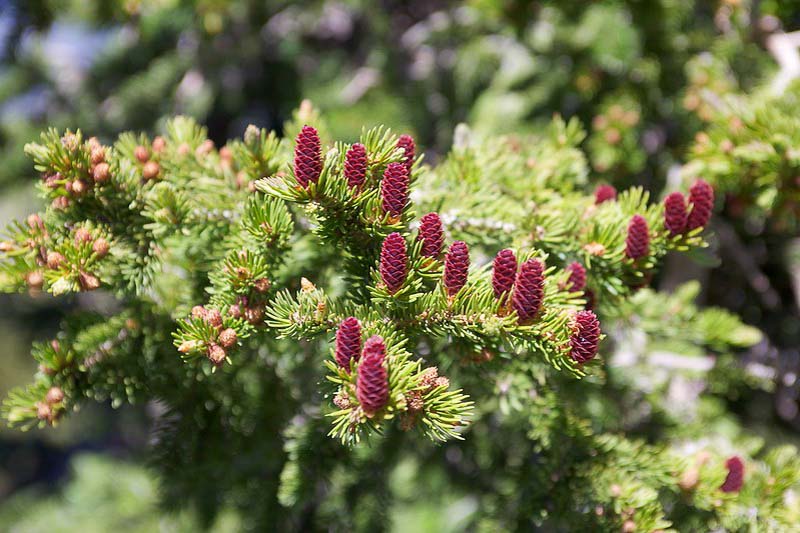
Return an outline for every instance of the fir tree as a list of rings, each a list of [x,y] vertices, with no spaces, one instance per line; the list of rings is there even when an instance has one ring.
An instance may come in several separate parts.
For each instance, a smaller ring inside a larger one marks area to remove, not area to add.
[[[52,425],[88,401],[109,399],[115,404],[158,400],[166,409],[155,429],[153,463],[160,472],[167,506],[193,506],[208,526],[223,507],[236,505],[252,528],[379,530],[385,528],[394,493],[389,477],[405,460],[417,465],[420,495],[432,497],[427,481],[441,475],[452,490],[479,502],[468,526],[479,531],[539,528],[615,530],[786,528],[797,522],[798,504],[788,496],[800,477],[796,450],[778,447],[765,453],[709,426],[708,412],[698,410],[685,420],[627,378],[611,360],[618,339],[606,338],[612,324],[625,323],[636,309],[648,338],[660,335],[721,354],[715,373],[733,369],[726,355],[760,337],[724,310],[696,310],[689,291],[668,296],[643,288],[669,252],[695,252],[704,247],[713,202],[709,185],[698,181],[689,191],[691,227],[676,233],[673,214],[641,188],[622,190],[599,201],[586,179],[588,164],[578,145],[585,136],[579,122],[557,119],[536,139],[481,137],[462,125],[453,151],[436,167],[425,166],[412,138],[381,128],[365,129],[356,143],[331,142],[319,114],[306,103],[286,128],[286,138],[253,126],[218,150],[195,121],[177,116],[156,139],[128,132],[111,147],[76,132],[51,130],[26,148],[40,174],[45,211],[9,227],[1,248],[0,285],[5,291],[67,293],[103,290],[117,298],[113,313],[72,315],[57,338],[32,349],[40,368],[31,385],[13,392],[2,406],[6,419],[17,428]],[[647,443],[636,424],[660,424],[664,442]],[[639,402],[663,417],[643,420],[621,408]],[[594,296],[593,310],[585,309],[589,290]]]

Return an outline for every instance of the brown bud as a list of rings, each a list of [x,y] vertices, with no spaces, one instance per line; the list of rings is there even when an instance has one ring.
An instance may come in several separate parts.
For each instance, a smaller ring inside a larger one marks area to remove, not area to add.
[[[266,278],[259,278],[254,281],[254,289],[260,293],[264,293],[268,291],[272,283]]]
[[[45,186],[50,189],[55,189],[59,187],[59,182],[62,178],[60,174],[56,172],[56,174],[45,177],[44,180]]]
[[[149,150],[144,146],[140,145],[135,148],[134,153],[134,157],[141,163],[146,163],[149,158]]]
[[[8,241],[3,241],[1,242],[0,243],[0,252],[9,252],[13,250],[14,249],[14,245],[12,242]]]
[[[222,327],[222,315],[217,309],[211,309],[206,311],[204,319],[207,323],[216,328]]]
[[[25,279],[27,284],[29,288],[34,289],[41,289],[43,285],[44,281],[44,277],[42,271],[32,271],[27,274]]]
[[[218,337],[218,343],[224,348],[230,348],[236,344],[237,340],[237,336],[235,330],[231,328],[227,328],[220,333]]]
[[[100,258],[104,257],[109,253],[110,246],[107,240],[101,237],[96,240],[93,244],[92,249],[95,254]]]
[[[158,163],[154,161],[148,161],[144,166],[142,172],[144,180],[152,180],[158,177],[160,171],[160,167]]]
[[[110,173],[110,166],[106,162],[101,162],[94,167],[93,173],[93,177],[96,183],[104,183],[108,180]]]
[[[60,210],[66,209],[70,203],[69,198],[65,196],[61,196],[56,198],[52,201],[51,205],[53,209]]]
[[[225,351],[222,347],[217,344],[211,344],[208,348],[207,352],[207,356],[210,361],[216,366],[221,366],[224,362],[227,355]]]
[[[37,418],[40,420],[51,422],[53,418],[53,412],[51,406],[44,402],[37,402],[36,406],[37,410]]]
[[[78,279],[79,284],[82,290],[86,291],[90,291],[99,288],[100,284],[100,279],[93,275],[93,274],[81,271],[79,274]]]
[[[86,183],[82,180],[78,179],[72,182],[72,193],[78,196],[82,195],[86,191],[87,187]]]
[[[245,319],[251,324],[256,325],[261,323],[263,319],[264,312],[261,307],[249,307],[245,309],[244,315]]]
[[[195,152],[196,156],[202,157],[210,153],[214,148],[214,143],[209,139],[204,140],[197,148]]]
[[[48,391],[46,395],[45,400],[49,405],[56,404],[62,402],[65,396],[63,390],[56,386],[52,386]]]
[[[163,152],[166,147],[166,140],[160,136],[156,136],[152,143],[152,149],[154,153],[159,153]]]
[[[97,165],[105,161],[105,148],[101,146],[97,146],[91,149],[91,160],[92,164]]]
[[[37,214],[32,214],[27,217],[26,221],[28,225],[32,229],[43,229],[43,223],[41,217]]]
[[[61,267],[65,260],[65,258],[61,253],[52,251],[47,253],[46,261],[48,268],[53,269],[57,269]]]
[[[80,227],[75,230],[74,235],[74,241],[76,245],[80,245],[84,243],[89,243],[92,241],[92,237],[91,233],[87,228]]]
[[[102,147],[97,137],[93,136],[88,139],[87,138],[86,144],[89,148],[92,152],[95,148]]]

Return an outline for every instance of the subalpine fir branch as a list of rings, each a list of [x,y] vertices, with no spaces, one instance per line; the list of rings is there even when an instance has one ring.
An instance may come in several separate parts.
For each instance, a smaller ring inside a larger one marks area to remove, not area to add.
[[[194,502],[208,522],[225,501],[263,502],[258,511],[285,524],[372,524],[386,517],[390,496],[389,475],[398,461],[417,461],[432,478],[442,474],[480,504],[469,526],[513,529],[536,524],[544,528],[652,529],[686,525],[681,508],[701,525],[735,525],[744,505],[766,508],[753,498],[773,474],[781,478],[768,498],[770,520],[786,524],[793,507],[781,500],[793,482],[791,460],[757,455],[744,438],[706,442],[697,438],[714,419],[705,403],[688,425],[646,391],[622,385],[615,367],[605,368],[597,354],[607,351],[596,309],[608,326],[635,313],[658,343],[679,335],[684,320],[692,348],[728,352],[738,337],[709,331],[742,326],[726,314],[682,308],[665,319],[658,313],[677,304],[672,298],[640,290],[668,251],[697,249],[713,207],[713,189],[702,181],[653,203],[641,189],[588,188],[586,160],[577,146],[584,134],[577,122],[557,122],[536,142],[510,137],[481,139],[460,127],[454,152],[435,169],[421,165],[412,139],[382,129],[366,130],[352,146],[328,140],[313,109],[305,106],[287,128],[287,139],[250,126],[243,137],[217,150],[195,123],[181,118],[171,121],[162,137],[125,135],[112,147],[52,134],[32,150],[44,175],[42,192],[53,205],[42,214],[10,227],[1,252],[4,289],[60,292],[59,278],[71,280],[66,290],[87,290],[86,273],[120,296],[114,316],[70,317],[56,344],[37,345],[33,353],[43,366],[31,387],[15,392],[4,405],[4,416],[23,427],[55,422],[88,399],[110,399],[115,404],[157,399],[165,409],[158,423],[156,452],[169,504]],[[659,448],[622,435],[658,419],[668,437]],[[710,452],[693,485],[690,464],[698,450]],[[631,414],[625,408],[628,398],[644,408]]]
[[[779,96],[762,91],[750,95],[706,91],[701,94],[717,103],[707,114],[708,126],[696,135],[689,159],[681,171],[687,180],[697,176],[703,176],[720,191],[728,194],[726,205],[729,215],[734,219],[751,219],[766,223],[773,232],[795,235],[798,227],[797,205],[800,200],[797,178],[800,156],[798,149],[798,120],[795,112],[798,89],[795,83]]]
[[[555,265],[564,267],[577,261],[586,271],[586,294],[598,304],[631,293],[631,288],[645,283],[668,250],[688,251],[705,246],[701,228],[707,224],[711,213],[709,201],[713,204],[713,190],[706,189],[700,194],[678,201],[672,199],[672,211],[666,213],[664,203],[650,203],[649,195],[638,187],[619,193],[608,185],[601,186],[593,197],[574,191],[562,182],[579,183],[585,181],[583,156],[575,147],[583,137],[578,123],[557,121],[543,137],[523,140],[512,137],[483,140],[461,126],[461,145],[456,147],[447,160],[422,180],[420,198],[440,208],[453,236],[469,239],[476,233],[482,234],[487,253],[511,245],[537,248],[549,254]],[[683,223],[674,208],[681,208],[687,216],[694,211],[695,224]],[[575,161],[574,167],[565,166],[562,161],[568,157]],[[553,173],[553,167],[568,170],[566,174]]]
[[[574,209],[576,227],[565,227],[561,239],[547,247],[561,257],[574,253],[580,260],[567,264],[561,272],[546,267],[547,254],[534,259],[532,252],[517,251],[521,265],[499,275],[513,280],[505,295],[486,268],[470,280],[469,249],[465,243],[456,240],[445,253],[441,220],[434,212],[424,217],[415,239],[409,239],[409,188],[412,181],[398,161],[381,167],[389,146],[402,144],[379,130],[365,134],[361,142],[349,147],[337,146],[323,159],[322,143],[313,127],[304,127],[296,137],[293,165],[285,175],[262,180],[257,187],[281,199],[304,205],[316,225],[315,231],[324,243],[343,244],[347,254],[353,255],[352,243],[358,243],[363,262],[369,263],[371,252],[380,244],[380,254],[374,261],[370,278],[360,281],[369,287],[370,310],[379,312],[378,324],[391,324],[407,338],[451,338],[467,344],[474,353],[487,350],[517,358],[526,353],[541,354],[553,365],[583,376],[583,365],[594,357],[601,336],[598,322],[591,312],[580,312],[581,292],[589,276],[615,284],[605,291],[619,297],[642,280],[669,248],[685,249],[703,244],[696,226],[689,232],[688,224],[656,204],[647,205],[648,196],[637,188],[598,204],[575,193],[565,202],[563,198],[543,203],[542,212],[567,209]],[[279,295],[269,312],[271,326],[278,328],[282,335],[305,339],[330,330],[332,322],[354,320],[367,330],[375,324],[354,308],[339,307],[331,314],[332,301],[309,282],[296,299],[286,292]],[[358,390],[357,379],[347,386],[340,376],[333,378],[339,386],[337,397],[347,408],[338,412],[333,433],[341,438],[359,434],[359,427],[393,417],[410,390],[389,374],[375,377],[385,388],[378,407],[361,405],[362,398],[347,391]],[[683,208],[705,225],[710,215],[710,208],[696,202]],[[404,365],[404,358],[383,353],[379,367],[394,370]],[[573,124],[561,126],[558,143],[580,138],[580,131]],[[360,359],[354,355],[339,371],[352,376],[349,364]],[[486,183],[476,166],[471,167],[476,183]],[[391,224],[376,232],[368,229],[377,221]],[[523,216],[513,223],[522,228],[531,223]],[[541,242],[521,235],[521,243]],[[547,234],[548,230],[537,224],[534,231]],[[351,270],[349,282],[357,281]]]

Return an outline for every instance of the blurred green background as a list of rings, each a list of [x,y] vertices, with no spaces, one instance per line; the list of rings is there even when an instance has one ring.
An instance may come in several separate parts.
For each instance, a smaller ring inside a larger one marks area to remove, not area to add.
[[[543,128],[555,113],[580,119],[590,134],[584,142],[596,179],[622,187],[639,183],[657,194],[674,181],[711,118],[709,95],[743,95],[758,91],[776,75],[778,64],[767,48],[768,36],[800,27],[800,2],[757,1],[599,0],[594,2],[498,0],[326,1],[298,2],[235,0],[0,0],[0,224],[33,211],[34,171],[22,148],[47,126],[80,128],[107,143],[123,130],[157,131],[169,116],[187,113],[206,125],[217,144],[241,134],[249,123],[278,130],[304,97],[323,111],[332,137],[352,141],[365,126],[382,123],[413,134],[431,161],[450,147],[455,126],[462,121],[485,133],[528,132]],[[120,409],[98,406],[72,417],[57,429],[23,434],[0,429],[0,524],[14,525],[18,531],[185,531],[193,528],[191,516],[164,516],[151,512],[157,499],[154,481],[139,461],[155,405]],[[775,393],[731,394],[733,406],[753,420],[776,420],[787,432],[799,429],[797,375],[800,370],[800,320],[797,301],[800,252],[796,234],[797,185],[786,194],[789,212],[739,209],[743,200],[731,192],[717,229],[716,256],[702,265],[671,264],[655,283],[667,289],[688,278],[713,281],[703,296],[707,303],[729,308],[767,333],[767,339],[744,357],[775,370]],[[60,316],[71,307],[103,305],[91,297],[59,298],[0,295],[0,395],[25,382],[34,370],[28,352],[31,341],[45,339],[54,332]],[[438,509],[414,506],[403,522],[445,531]],[[236,516],[225,515],[216,526],[221,530],[237,530]],[[408,491],[399,475],[398,492]],[[467,510],[453,508],[451,518]]]

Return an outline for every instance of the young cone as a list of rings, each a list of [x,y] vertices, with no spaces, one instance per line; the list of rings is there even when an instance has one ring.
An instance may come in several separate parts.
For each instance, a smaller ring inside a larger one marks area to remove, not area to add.
[[[687,231],[706,226],[710,219],[714,203],[714,190],[708,183],[701,179],[693,184],[690,189],[689,202],[693,206],[688,216],[687,223]]]
[[[405,281],[407,273],[408,261],[406,243],[404,239],[400,234],[395,232],[387,236],[382,245],[379,269],[381,278],[389,293],[393,294],[399,290]]]
[[[598,205],[604,202],[614,200],[616,199],[617,193],[616,189],[610,185],[604,184],[598,186],[595,191],[595,204]]]
[[[575,316],[575,328],[573,333],[570,338],[570,358],[579,363],[582,364],[592,359],[596,356],[601,333],[601,330],[599,321],[593,312],[588,310],[578,312]]]
[[[626,248],[625,252],[627,257],[636,260],[649,254],[649,230],[647,222],[645,218],[638,214],[633,216],[628,226],[626,242]]]
[[[415,157],[415,141],[409,134],[402,134],[398,140],[396,146],[403,149],[405,153],[404,159],[404,163],[407,169],[410,173]]]
[[[542,261],[537,259],[531,259],[521,264],[515,282],[512,297],[512,304],[513,308],[517,313],[519,322],[523,323],[531,321],[540,309],[544,294],[544,265]]]
[[[409,196],[409,180],[408,169],[402,163],[390,163],[385,170],[383,179],[381,183],[381,199],[383,211],[398,219],[402,214],[408,202]]]
[[[315,128],[305,125],[296,137],[294,155],[294,173],[299,185],[305,188],[312,182],[317,183],[322,169],[321,142],[317,131]]]
[[[570,275],[567,282],[566,287],[570,292],[578,292],[583,290],[586,284],[586,270],[579,262],[572,262],[564,269],[570,273]]]
[[[446,255],[443,275],[444,285],[448,296],[453,297],[463,288],[467,281],[469,264],[469,250],[467,245],[462,241],[456,241],[450,247]]]
[[[387,371],[384,365],[386,350],[382,337],[376,335],[371,337],[365,342],[361,360],[358,366],[358,372],[356,388],[356,396],[363,410],[368,414],[372,414],[384,407],[388,401],[389,396]]]
[[[686,230],[687,218],[686,202],[682,193],[678,192],[672,192],[664,199],[664,223],[666,228],[669,232],[670,236],[674,236],[682,233]]]
[[[493,263],[492,284],[495,297],[499,298],[502,294],[510,292],[512,290],[517,272],[518,263],[514,253],[511,249],[505,249],[498,252]]]
[[[743,485],[744,475],[744,464],[738,456],[732,456],[726,460],[726,467],[728,471],[726,478],[720,488],[724,492],[728,493],[740,491]]]
[[[418,240],[422,241],[421,252],[423,256],[431,258],[438,258],[441,253],[444,239],[441,219],[437,213],[428,213],[421,218],[418,236]]]
[[[361,326],[359,321],[354,317],[348,317],[342,321],[336,333],[335,352],[335,358],[338,365],[349,372],[350,368],[350,361],[354,359],[358,360],[362,346],[361,337]]]
[[[365,181],[367,169],[367,154],[365,146],[359,143],[355,143],[346,153],[344,167],[344,174],[349,187],[361,190]]]

